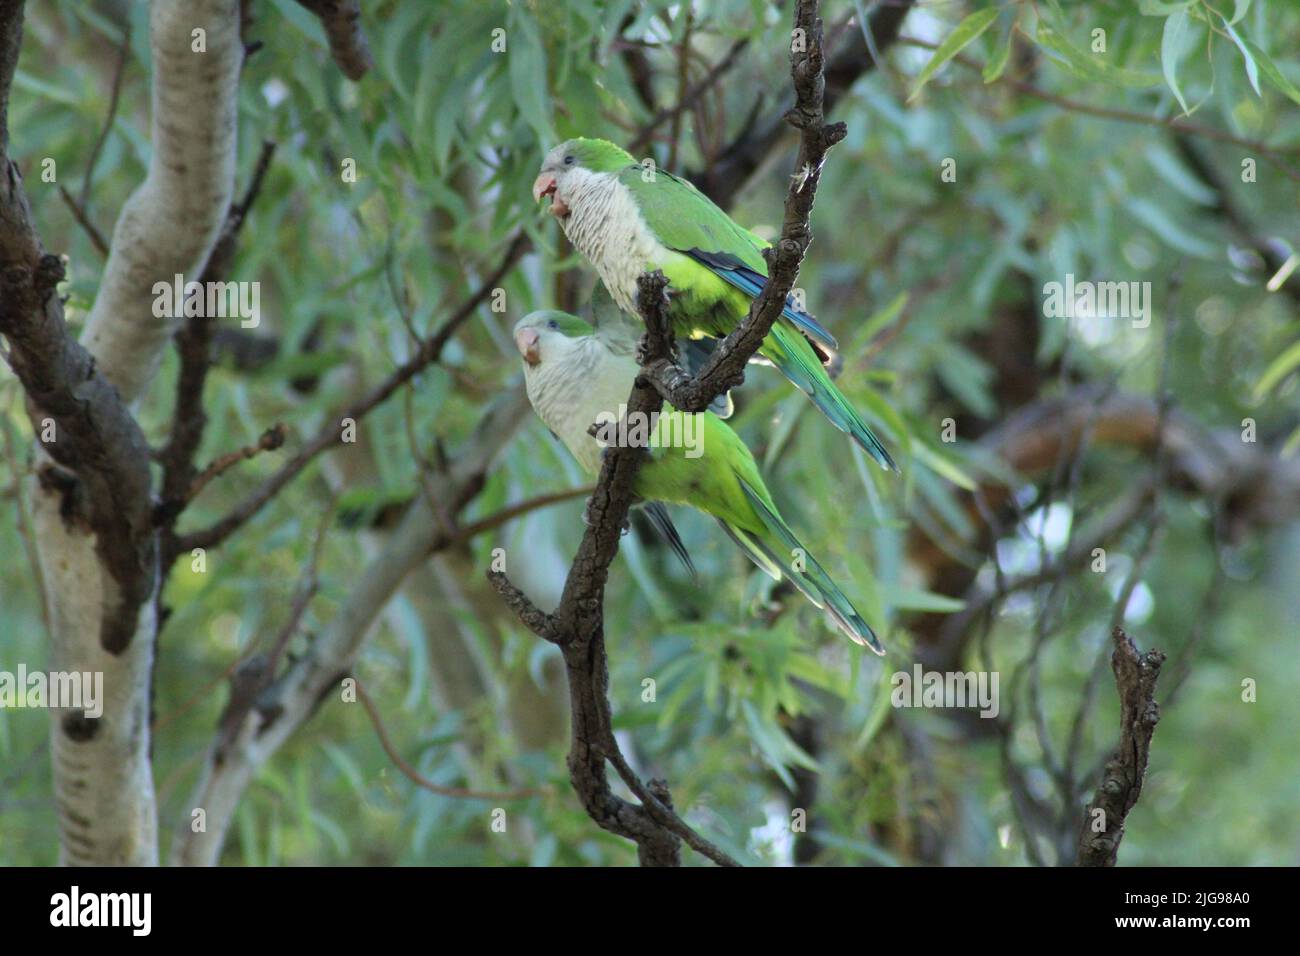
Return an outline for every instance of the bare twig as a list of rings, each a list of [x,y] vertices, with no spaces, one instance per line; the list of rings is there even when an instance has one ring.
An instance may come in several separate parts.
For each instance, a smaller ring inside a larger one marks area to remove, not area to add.
[[[1155,700],[1155,687],[1165,655],[1153,650],[1141,655],[1122,627],[1116,627],[1112,635],[1115,646],[1111,661],[1121,706],[1119,743],[1106,765],[1103,778],[1083,817],[1080,833],[1076,863],[1081,866],[1113,866],[1123,837],[1126,818],[1140,796],[1148,761],[1151,739],[1160,716],[1160,709]]]
[[[473,789],[440,785],[429,780],[418,772],[400,753],[393,744],[377,707],[358,679],[353,678],[358,698],[367,712],[382,748],[400,772],[418,786],[438,795],[455,798],[494,800],[516,800],[552,794],[551,788],[525,788],[508,791],[484,791]]]
[[[277,423],[263,433],[255,443],[225,454],[212,461],[207,467],[194,478],[186,494],[186,502],[191,501],[198,496],[207,484],[241,462],[255,457],[264,451],[274,450],[282,447],[286,436],[286,430],[283,424]]]
[[[131,28],[130,20],[126,19],[123,31],[123,36],[112,80],[109,106],[104,124],[90,154],[77,205],[83,211],[88,210],[89,199],[95,170],[100,154],[112,128],[118,108],[126,64],[130,54]]]
[[[84,205],[80,204],[62,184],[59,184],[59,193],[75,219],[82,227],[91,241],[93,246],[102,258],[107,259],[109,252],[109,245],[103,234],[90,217]]]
[[[193,486],[196,476],[195,459],[207,422],[203,401],[204,388],[211,365],[214,325],[210,316],[197,315],[188,317],[174,337],[180,361],[175,404],[168,441],[160,453],[163,472],[159,506],[155,513],[163,526],[161,567],[165,575],[179,551],[172,528],[182,510],[198,491]],[[250,210],[260,194],[276,148],[276,143],[265,141],[243,197],[232,203],[222,230],[200,278],[201,282],[224,281],[232,270],[238,236]]]
[[[360,0],[298,0],[299,4],[317,16],[325,30],[333,59],[345,76],[354,81],[360,80],[373,64],[367,41],[360,23]]]

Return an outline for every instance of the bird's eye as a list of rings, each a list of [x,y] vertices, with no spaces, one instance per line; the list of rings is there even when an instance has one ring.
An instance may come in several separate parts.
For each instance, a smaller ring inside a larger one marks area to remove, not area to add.
[[[557,320],[549,320],[547,324],[549,329],[555,330],[559,330],[559,324]]]
[[[573,165],[575,161],[575,157],[572,155],[566,155],[564,159],[564,165]]]

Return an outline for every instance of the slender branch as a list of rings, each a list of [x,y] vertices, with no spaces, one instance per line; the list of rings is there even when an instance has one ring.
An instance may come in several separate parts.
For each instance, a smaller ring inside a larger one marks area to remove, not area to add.
[[[131,28],[130,20],[127,18],[123,30],[123,36],[111,83],[110,103],[104,124],[91,151],[76,207],[87,211],[95,168],[104,145],[112,128],[117,113],[126,65],[130,54]]]
[[[1103,778],[1083,817],[1080,833],[1076,863],[1081,866],[1113,866],[1123,837],[1126,818],[1140,796],[1149,756],[1151,740],[1161,711],[1155,699],[1155,686],[1166,655],[1154,650],[1141,654],[1123,629],[1117,626],[1112,635],[1115,646],[1112,662],[1121,708],[1119,744],[1105,767]],[[1101,830],[1093,829],[1099,822]]]
[[[325,30],[333,59],[345,76],[354,81],[360,80],[373,64],[367,40],[360,23],[360,0],[298,0],[299,4],[319,18]]]
[[[84,205],[78,202],[61,183],[59,189],[60,196],[68,207],[74,218],[87,234],[93,246],[102,258],[107,258],[109,254],[109,244],[98,227],[90,217]]]
[[[463,543],[478,535],[494,529],[527,513],[575,498],[591,494],[595,487],[589,485],[534,497],[502,509],[484,518],[460,528],[453,534],[438,543],[436,547],[440,550]]]
[[[251,459],[263,452],[280,448],[284,443],[286,436],[286,428],[282,423],[278,423],[262,433],[257,442],[221,456],[214,460],[201,472],[195,477],[186,493],[185,502],[195,499],[210,482],[241,462]]]
[[[732,142],[725,147],[707,169],[689,173],[687,178],[699,185],[702,191],[723,208],[728,208],[738,193],[764,162],[786,133],[786,106],[756,122],[745,124]],[[882,54],[895,42],[903,22],[914,5],[914,0],[896,0],[890,3],[878,4],[869,16],[867,28],[874,39],[874,51],[868,48],[863,32],[857,30],[849,36],[845,45],[826,63],[823,110],[830,113],[856,81],[879,66],[878,54]]]
[[[197,315],[187,318],[174,337],[180,361],[175,403],[168,441],[160,455],[163,473],[157,520],[163,525],[161,569],[166,574],[179,551],[173,529],[177,518],[197,492],[193,485],[196,473],[194,462],[207,422],[203,401],[204,389],[212,361],[212,345],[215,327],[211,316]],[[276,143],[265,141],[243,197],[231,205],[222,231],[210,254],[200,279],[203,283],[226,280],[232,270],[238,237],[249,212],[259,196],[276,149]]]
[[[221,543],[256,514],[319,455],[342,441],[341,421],[346,418],[358,421],[385,401],[404,384],[440,357],[444,348],[459,328],[490,295],[530,245],[526,234],[519,232],[510,242],[500,263],[473,294],[430,336],[423,341],[415,354],[366,395],[331,416],[325,425],[286,463],[228,514],[209,527],[178,537],[176,552],[181,553],[197,547],[210,548]]]
[[[643,374],[674,407],[687,412],[703,412],[717,395],[743,382],[745,368],[781,314],[812,238],[810,221],[813,204],[827,152],[847,135],[845,123],[824,124],[823,102],[825,92],[822,23],[811,16],[801,20],[806,5],[800,4],[796,12],[796,28],[805,39],[806,53],[792,53],[792,74],[795,90],[795,107],[785,114],[786,121],[800,130],[800,147],[795,171],[787,193],[781,237],[775,247],[764,251],[769,273],[761,294],[753,300],[747,318],[718,345],[693,379],[678,365],[668,350],[643,362]],[[664,315],[652,311],[646,322],[667,323]]]
[[[516,800],[552,794],[551,788],[525,788],[508,791],[484,791],[473,789],[440,785],[429,780],[418,772],[408,761],[404,759],[393,743],[376,705],[359,680],[353,677],[358,698],[367,712],[382,748],[400,772],[418,786],[438,795],[455,798],[490,800]]]

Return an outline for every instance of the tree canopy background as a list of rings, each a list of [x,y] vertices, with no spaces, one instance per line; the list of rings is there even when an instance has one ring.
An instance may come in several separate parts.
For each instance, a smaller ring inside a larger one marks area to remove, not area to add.
[[[606,606],[612,701],[622,746],[643,775],[667,778],[680,814],[743,863],[1014,865],[1066,861],[1118,726],[1109,662],[1111,624],[1168,655],[1147,781],[1119,854],[1124,864],[1293,864],[1300,860],[1300,649],[1300,459],[1300,269],[1300,8],[1280,0],[825,2],[829,114],[849,129],[826,163],[798,288],[844,349],[839,387],[882,426],[906,476],[882,475],[771,369],[750,371],[734,419],[790,523],[878,628],[891,653],[879,660],[833,634],[797,596],[772,586],[701,514],[674,513],[700,572],[695,583],[637,520],[613,567]],[[417,787],[385,751],[364,705],[330,698],[252,776],[219,859],[225,864],[624,864],[636,860],[632,845],[597,828],[574,799],[566,774],[567,702],[556,650],[525,631],[483,577],[500,548],[513,579],[545,607],[555,601],[582,530],[580,494],[497,524],[502,509],[588,482],[518,397],[520,369],[509,328],[535,307],[585,308],[594,277],[528,192],[544,151],[569,135],[602,135],[691,178],[742,223],[776,238],[797,135],[779,120],[789,101],[789,5],[758,0],[512,2],[365,0],[361,11],[374,67],[354,83],[333,64],[321,22],[294,0],[246,3],[248,56],[239,80],[236,195],[243,195],[266,141],[277,145],[225,278],[260,283],[262,324],[217,323],[199,467],[283,424],[285,441],[214,478],[179,518],[181,535],[216,523],[396,367],[486,282],[492,291],[432,362],[356,422],[356,440],[324,451],[236,533],[195,560],[186,549],[166,580],[153,689],[153,767],[164,856],[183,827],[237,667],[288,632],[290,661],[327,628],[392,544],[413,500],[454,524],[384,605],[352,670],[402,757],[429,782],[504,795],[448,796]],[[51,0],[31,6],[9,106],[10,142],[46,249],[67,256],[66,321],[78,332],[96,295],[105,261],[73,207],[106,235],[148,166],[151,61],[147,4]],[[49,666],[30,521],[34,434],[19,381],[0,372],[0,669]],[[50,864],[58,855],[46,712],[0,709],[0,864]],[[935,669],[999,672],[1000,717],[890,707],[890,676],[917,660]],[[1065,279],[1150,283],[1150,325],[1103,314],[1047,315],[1046,288]],[[136,410],[151,445],[167,442],[181,361],[172,347]],[[485,420],[502,446],[478,489],[453,501],[448,474]],[[863,15],[877,25],[878,64],[864,41]]]

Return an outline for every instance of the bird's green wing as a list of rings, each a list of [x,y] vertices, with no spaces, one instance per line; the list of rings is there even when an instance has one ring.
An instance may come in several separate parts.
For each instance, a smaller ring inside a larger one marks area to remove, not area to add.
[[[647,224],[664,246],[685,253],[698,251],[707,255],[732,258],[737,263],[766,276],[766,266],[761,251],[766,244],[736,223],[721,209],[689,182],[662,170],[647,170],[638,164],[627,168],[619,174],[620,181],[632,194]]]
[[[767,279],[767,267],[761,251],[769,245],[736,223],[720,208],[688,181],[664,171],[633,164],[618,174],[620,183],[631,193],[645,222],[664,246],[691,258],[715,275],[752,298],[758,296]],[[798,306],[793,297],[788,297],[782,316],[794,326],[827,349],[837,349],[836,340],[813,316]]]

